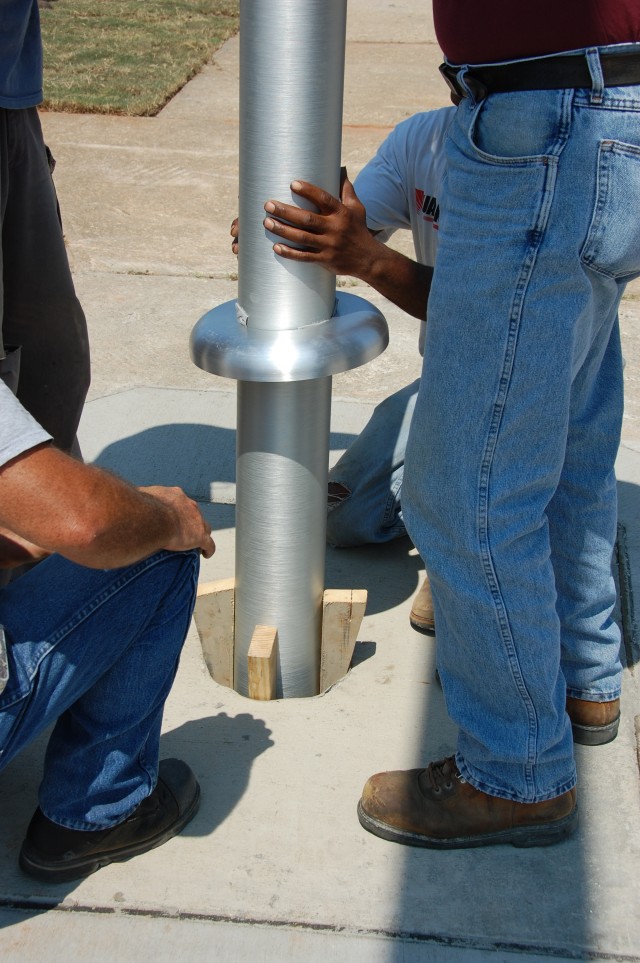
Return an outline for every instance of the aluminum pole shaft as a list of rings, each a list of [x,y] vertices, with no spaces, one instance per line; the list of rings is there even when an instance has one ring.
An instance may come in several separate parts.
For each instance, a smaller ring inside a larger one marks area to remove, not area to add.
[[[271,248],[276,239],[264,229],[264,202],[270,198],[301,203],[289,188],[293,178],[308,180],[337,194],[339,181],[346,18],[346,0],[240,0],[240,242],[238,303],[248,327],[278,332],[316,324],[333,316],[335,297],[335,278],[319,266],[294,263],[277,257]],[[280,666],[278,696],[308,696],[318,693],[322,598],[324,576],[331,378],[325,377],[314,380],[268,384],[244,381],[238,383],[235,689],[247,694],[247,654],[252,632],[258,623],[278,628]]]
[[[249,317],[248,325],[272,330],[296,328],[329,318],[334,310],[335,278],[319,266],[298,264],[278,258],[272,251],[273,236],[268,235],[263,226],[265,201],[270,198],[304,204],[290,189],[291,180],[301,178],[322,186],[335,195],[339,189],[346,22],[346,0],[240,0],[240,176],[239,215],[241,228],[238,301]]]

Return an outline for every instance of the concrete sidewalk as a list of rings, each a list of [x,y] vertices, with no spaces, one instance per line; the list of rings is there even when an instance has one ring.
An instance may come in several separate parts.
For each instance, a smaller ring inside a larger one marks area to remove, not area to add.
[[[33,882],[17,870],[17,853],[35,802],[44,746],[42,740],[0,774],[0,917],[2,962],[90,960],[127,963],[140,960],[323,961],[330,957],[355,963],[537,959],[640,959],[640,921],[636,866],[640,855],[637,723],[639,650],[633,604],[640,568],[640,359],[638,285],[626,297],[622,312],[628,397],[619,467],[621,540],[618,567],[627,661],[619,739],[607,747],[577,748],[582,826],[574,838],[551,849],[520,850],[504,847],[446,853],[409,849],[379,840],[361,830],[354,811],[365,779],[376,770],[415,766],[453,751],[456,734],[434,680],[434,642],[411,631],[407,616],[424,567],[407,540],[379,550],[328,551],[326,587],[369,588],[369,603],[350,673],[326,695],[258,704],[212,682],[204,665],[196,632],[192,630],[167,708],[161,752],[187,759],[202,783],[202,810],[181,836],[130,863],[111,866],[79,883],[50,887]],[[236,296],[235,265],[228,234],[237,199],[238,38],[229,41],[156,119],[44,114],[45,135],[58,161],[56,177],[77,288],[89,319],[93,353],[93,382],[80,433],[84,456],[139,483],[178,484],[200,501],[216,528],[217,554],[202,567],[202,580],[234,575],[235,385],[198,370],[188,359],[188,339],[194,323],[207,309]],[[428,3],[423,0],[349,0],[343,159],[354,176],[393,125],[415,111],[447,104]],[[375,403],[418,375],[417,324],[362,285],[345,284],[381,307],[391,324],[391,346],[377,361],[334,379],[331,456],[334,460],[366,422]]]

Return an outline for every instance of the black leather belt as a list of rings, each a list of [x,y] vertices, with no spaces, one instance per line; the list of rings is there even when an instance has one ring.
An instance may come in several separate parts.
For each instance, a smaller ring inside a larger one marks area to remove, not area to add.
[[[548,57],[511,63],[469,68],[464,80],[479,99],[491,93],[509,92],[541,89],[592,88],[592,80],[585,54]],[[640,53],[635,52],[605,53],[600,55],[604,83],[606,87],[626,86],[640,84]],[[439,69],[451,90],[458,97],[465,97],[467,92],[458,81],[457,76],[460,69],[443,62]]]

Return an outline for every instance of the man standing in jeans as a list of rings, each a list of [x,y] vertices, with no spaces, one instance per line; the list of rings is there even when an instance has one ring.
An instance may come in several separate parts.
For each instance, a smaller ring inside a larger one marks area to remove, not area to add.
[[[616,487],[614,467],[622,420],[622,371],[617,309],[627,281],[640,273],[640,6],[631,0],[605,0],[596,7],[573,0],[522,5],[434,0],[435,29],[447,59],[442,71],[460,101],[446,144],[447,183],[441,211],[439,252],[431,291],[424,368],[406,456],[403,501],[406,528],[425,562],[432,585],[438,629],[438,669],[450,715],[460,728],[456,755],[420,770],[377,774],[367,782],[358,809],[363,827],[385,838],[418,846],[450,848],[505,842],[520,846],[547,845],[568,836],[578,825],[573,741],[596,746],[614,739],[618,730],[621,675],[619,629],[611,617],[616,595],[610,566],[616,531]]]

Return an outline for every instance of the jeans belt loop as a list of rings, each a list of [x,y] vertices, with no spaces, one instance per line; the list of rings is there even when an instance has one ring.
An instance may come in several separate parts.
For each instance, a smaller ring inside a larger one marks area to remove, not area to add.
[[[598,48],[588,48],[585,54],[592,82],[590,102],[595,105],[602,104],[605,86],[601,61]]]
[[[439,69],[454,98],[454,102],[458,103],[461,98],[469,97],[474,103],[486,98],[487,90],[484,84],[477,78],[468,74],[468,66],[458,67],[454,67],[445,62],[440,65]]]
[[[464,67],[458,76],[459,84],[470,98],[473,103],[476,104],[485,99],[488,93],[487,87],[483,84],[481,80],[469,73],[469,67]]]

